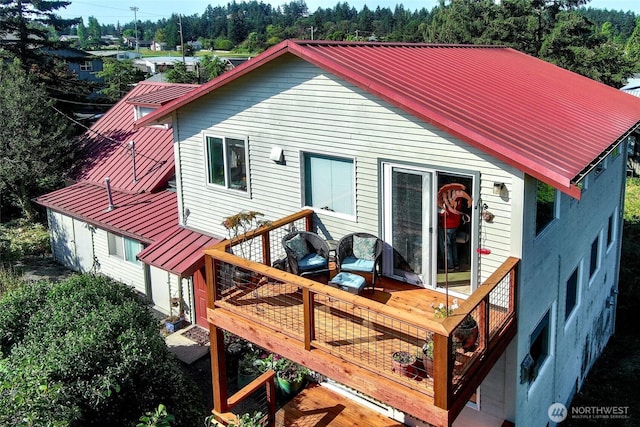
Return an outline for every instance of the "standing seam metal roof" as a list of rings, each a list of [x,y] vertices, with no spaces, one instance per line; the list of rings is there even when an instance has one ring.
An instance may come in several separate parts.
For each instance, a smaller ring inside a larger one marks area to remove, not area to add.
[[[336,75],[513,166],[575,197],[580,198],[580,189],[575,185],[600,156],[640,124],[640,100],[608,86],[509,48],[490,46],[308,41],[285,41],[235,69],[218,77],[194,91],[165,105],[136,123],[137,128],[162,120],[171,112],[285,54],[292,54]]]
[[[158,191],[166,185],[167,181],[174,173],[173,133],[170,129],[148,127],[134,130],[134,108],[129,99],[154,98],[168,100],[169,94],[173,94],[175,98],[197,88],[197,85],[184,85],[141,82],[115,105],[85,133],[83,140],[89,151],[79,173],[75,176],[76,180],[102,184],[105,177],[109,177],[114,190],[133,193]],[[133,162],[129,145],[131,140],[135,141],[136,182],[133,178]]]
[[[165,187],[174,170],[173,143],[172,129],[157,128],[133,129],[134,117],[132,104],[159,106],[198,87],[193,85],[157,84],[141,82],[99,120],[85,135],[85,142],[92,144],[90,152],[81,172],[78,176],[82,181],[68,187],[37,197],[36,202],[50,209],[83,221],[102,229],[137,240],[148,246],[138,256],[144,262],[183,277],[189,276],[204,263],[203,248],[221,240],[182,228],[178,223],[177,195],[170,191],[154,191]],[[136,140],[138,182],[133,182],[131,154],[126,145],[131,138]],[[104,180],[105,176],[110,176],[114,209],[108,211],[108,198]]]

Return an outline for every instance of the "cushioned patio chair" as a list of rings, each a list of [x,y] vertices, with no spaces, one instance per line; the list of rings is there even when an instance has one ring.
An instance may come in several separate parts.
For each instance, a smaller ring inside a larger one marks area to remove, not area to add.
[[[352,233],[340,239],[337,246],[337,266],[340,272],[367,273],[372,273],[372,281],[371,285],[375,288],[376,277],[380,274],[381,266],[381,257],[383,249],[383,241],[374,235],[366,233]]]
[[[329,280],[329,247],[327,242],[321,237],[315,233],[304,231],[295,231],[284,236],[282,243],[287,256],[287,260],[290,272],[299,276],[316,275],[324,274]]]

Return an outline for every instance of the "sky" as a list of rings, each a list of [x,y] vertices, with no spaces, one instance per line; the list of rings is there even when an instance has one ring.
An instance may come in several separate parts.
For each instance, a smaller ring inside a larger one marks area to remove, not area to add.
[[[160,0],[71,0],[71,4],[65,9],[58,9],[58,14],[64,18],[83,17],[85,25],[89,16],[95,16],[100,24],[112,24],[133,22],[134,18],[133,7],[137,7],[136,15],[138,20],[143,21],[149,20],[154,22],[164,18],[169,18],[174,12],[187,16],[195,14],[202,15],[208,5],[225,5],[233,0],[184,0],[180,1]],[[429,10],[438,4],[438,0],[305,0],[309,11],[313,13],[318,7],[331,8],[340,2],[345,2],[360,11],[365,4],[370,9],[375,9],[379,6],[395,9],[396,4],[402,4],[406,9],[413,10],[424,8]],[[640,15],[640,0],[593,0],[587,5],[594,8],[630,11]],[[290,3],[292,0],[262,0],[262,2],[270,4],[275,7]],[[235,0],[239,3],[243,0]]]

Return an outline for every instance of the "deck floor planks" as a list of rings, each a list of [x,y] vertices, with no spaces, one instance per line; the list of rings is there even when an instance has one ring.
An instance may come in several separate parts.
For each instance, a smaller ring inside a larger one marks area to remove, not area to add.
[[[312,384],[295,397],[276,413],[276,426],[289,427],[400,427],[404,425],[344,397],[337,393],[316,384]]]

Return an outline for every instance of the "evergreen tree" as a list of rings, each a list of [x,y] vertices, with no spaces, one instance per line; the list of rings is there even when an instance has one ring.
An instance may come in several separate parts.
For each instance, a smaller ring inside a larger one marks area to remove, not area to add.
[[[196,73],[187,70],[185,64],[181,62],[177,62],[171,70],[166,73],[166,78],[168,82],[175,83],[197,83],[198,79]]]
[[[105,58],[103,64],[103,70],[96,73],[97,76],[104,79],[105,85],[104,89],[98,91],[107,97],[110,101],[115,102],[119,100],[138,82],[145,78],[144,72],[134,66],[132,60],[118,60],[110,58]]]
[[[73,129],[68,121],[52,109],[53,102],[48,96],[42,84],[37,81],[33,75],[24,71],[18,59],[9,64],[0,63],[0,141],[0,191],[4,198],[22,211],[24,217],[30,220],[35,219],[35,212],[31,202],[32,198],[60,187],[76,160],[79,148],[73,141]]]
[[[0,4],[0,39],[13,40],[3,44],[1,48],[12,56],[19,58],[22,65],[25,69],[29,69],[34,63],[42,65],[47,60],[42,54],[42,49],[54,49],[59,47],[59,43],[49,40],[48,35],[50,27],[57,31],[77,23],[78,19],[63,19],[54,13],[61,8],[65,8],[72,2],[55,0],[2,0]]]

